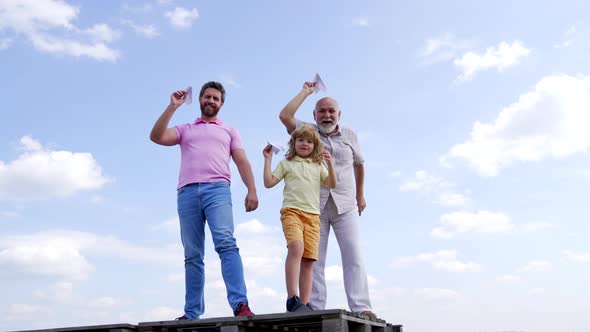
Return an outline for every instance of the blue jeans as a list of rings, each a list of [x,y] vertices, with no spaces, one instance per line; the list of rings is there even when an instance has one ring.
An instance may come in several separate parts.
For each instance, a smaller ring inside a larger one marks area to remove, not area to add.
[[[185,285],[186,289],[185,302],[185,316],[190,319],[198,319],[204,312],[204,286],[205,282],[204,261],[205,223],[208,222],[215,248],[221,260],[222,275],[226,286],[228,302],[234,311],[240,302],[247,302],[247,292],[243,274],[243,265],[233,233],[234,231],[231,194],[229,183],[222,181],[210,183],[193,183],[178,189],[177,201],[182,243],[184,248],[185,262]]]

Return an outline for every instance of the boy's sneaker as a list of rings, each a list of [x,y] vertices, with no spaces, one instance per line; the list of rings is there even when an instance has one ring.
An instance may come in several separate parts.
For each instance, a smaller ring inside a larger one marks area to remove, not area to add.
[[[237,306],[234,312],[234,316],[254,316],[254,314],[250,309],[247,302],[240,302]]]
[[[286,304],[286,308],[288,312],[309,312],[313,310],[308,306],[306,304],[302,303],[299,297],[295,295],[287,300]]]

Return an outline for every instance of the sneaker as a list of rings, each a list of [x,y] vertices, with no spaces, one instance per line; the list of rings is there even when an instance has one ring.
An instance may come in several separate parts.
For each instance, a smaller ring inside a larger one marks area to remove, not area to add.
[[[191,320],[189,318],[184,315],[181,316],[174,319],[177,321]]]
[[[234,316],[254,316],[254,314],[250,309],[247,302],[240,302],[237,306],[234,312]]]
[[[375,318],[377,317],[376,314],[371,311],[367,310],[360,313],[360,314],[371,318]]]
[[[307,305],[302,303],[300,298],[298,296],[294,296],[290,298],[289,298],[286,303],[286,307],[288,312],[309,312],[313,310]]]

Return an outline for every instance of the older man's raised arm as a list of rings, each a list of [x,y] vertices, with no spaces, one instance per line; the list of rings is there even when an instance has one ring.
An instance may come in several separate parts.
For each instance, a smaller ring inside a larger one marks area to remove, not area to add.
[[[286,128],[288,133],[291,134],[296,128],[296,123],[295,114],[298,109],[308,96],[315,92],[316,88],[316,83],[310,82],[305,82],[301,91],[280,111],[279,118]]]

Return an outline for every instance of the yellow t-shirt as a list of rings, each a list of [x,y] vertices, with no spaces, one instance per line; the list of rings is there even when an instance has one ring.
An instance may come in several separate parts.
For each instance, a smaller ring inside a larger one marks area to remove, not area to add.
[[[309,159],[296,156],[291,160],[281,160],[273,173],[274,177],[280,180],[285,179],[285,184],[283,194],[283,208],[295,208],[309,213],[320,214],[320,187],[324,180],[328,175],[328,169],[322,164],[314,163]]]

